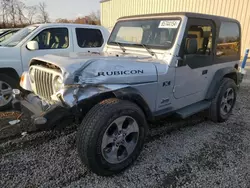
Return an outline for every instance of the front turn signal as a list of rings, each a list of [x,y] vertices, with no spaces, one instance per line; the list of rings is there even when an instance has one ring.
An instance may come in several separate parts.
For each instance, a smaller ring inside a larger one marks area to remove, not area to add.
[[[25,77],[23,73],[20,80],[20,86],[24,81]]]

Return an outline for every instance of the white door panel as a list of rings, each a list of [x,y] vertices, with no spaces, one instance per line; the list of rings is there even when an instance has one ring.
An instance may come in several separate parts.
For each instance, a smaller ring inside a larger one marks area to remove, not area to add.
[[[182,103],[184,107],[187,103],[188,105],[188,100],[197,100],[196,103],[202,99],[199,97],[204,97],[211,74],[211,67],[213,64],[213,47],[215,32],[215,28],[213,22],[209,20],[203,19],[193,18],[189,18],[184,36],[180,55],[183,59],[182,61],[176,69],[175,81],[174,96],[177,100],[184,101],[180,99],[185,97],[186,104]]]
[[[182,66],[184,67],[180,67],[176,68],[176,74],[175,85],[174,94],[175,98],[179,99],[179,98],[197,93],[203,91],[205,85],[207,80],[205,76],[202,76],[202,74],[203,68],[193,69],[192,69],[188,66]]]

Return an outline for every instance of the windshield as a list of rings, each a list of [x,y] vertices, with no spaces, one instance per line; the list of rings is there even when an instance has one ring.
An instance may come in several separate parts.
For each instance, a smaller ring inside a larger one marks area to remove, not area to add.
[[[163,49],[167,49],[171,48],[175,40],[178,29],[180,24],[180,20],[176,19],[152,19],[148,20],[135,20],[121,21],[117,23],[109,39],[108,44],[117,45],[118,42],[123,46],[140,46],[144,45],[150,48]]]
[[[18,44],[33,31],[39,26],[29,26],[27,27],[22,29],[15,33],[13,36],[6,40],[1,43],[0,44],[1,46],[12,47],[16,46]]]
[[[0,30],[0,35],[4,33],[5,32],[7,31],[5,30]]]

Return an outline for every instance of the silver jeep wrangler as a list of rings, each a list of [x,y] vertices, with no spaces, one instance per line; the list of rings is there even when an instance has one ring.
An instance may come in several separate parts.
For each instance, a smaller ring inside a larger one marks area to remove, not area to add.
[[[48,55],[32,59],[28,71],[23,74],[20,83],[22,90],[21,95],[19,90],[13,90],[14,99],[13,106],[17,109],[27,110],[33,114],[31,118],[35,126],[40,129],[46,129],[61,128],[73,122],[81,122],[78,128],[77,139],[77,147],[81,161],[96,174],[106,176],[115,174],[123,170],[136,160],[142,149],[148,131],[147,123],[160,117],[175,116],[186,118],[202,111],[207,112],[207,117],[216,122],[222,122],[228,119],[235,104],[238,87],[242,80],[243,76],[240,66],[241,42],[241,27],[239,22],[233,19],[209,15],[189,13],[168,13],[164,14],[145,15],[120,18],[116,24],[105,48],[102,53],[74,53],[55,55]]]

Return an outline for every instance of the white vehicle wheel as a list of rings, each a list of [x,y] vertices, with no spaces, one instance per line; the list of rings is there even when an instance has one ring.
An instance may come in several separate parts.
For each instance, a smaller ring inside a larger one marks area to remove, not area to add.
[[[12,89],[16,88],[17,86],[17,81],[16,81],[12,78],[4,74],[0,74],[0,110],[6,110],[10,108],[11,107],[12,95]]]

